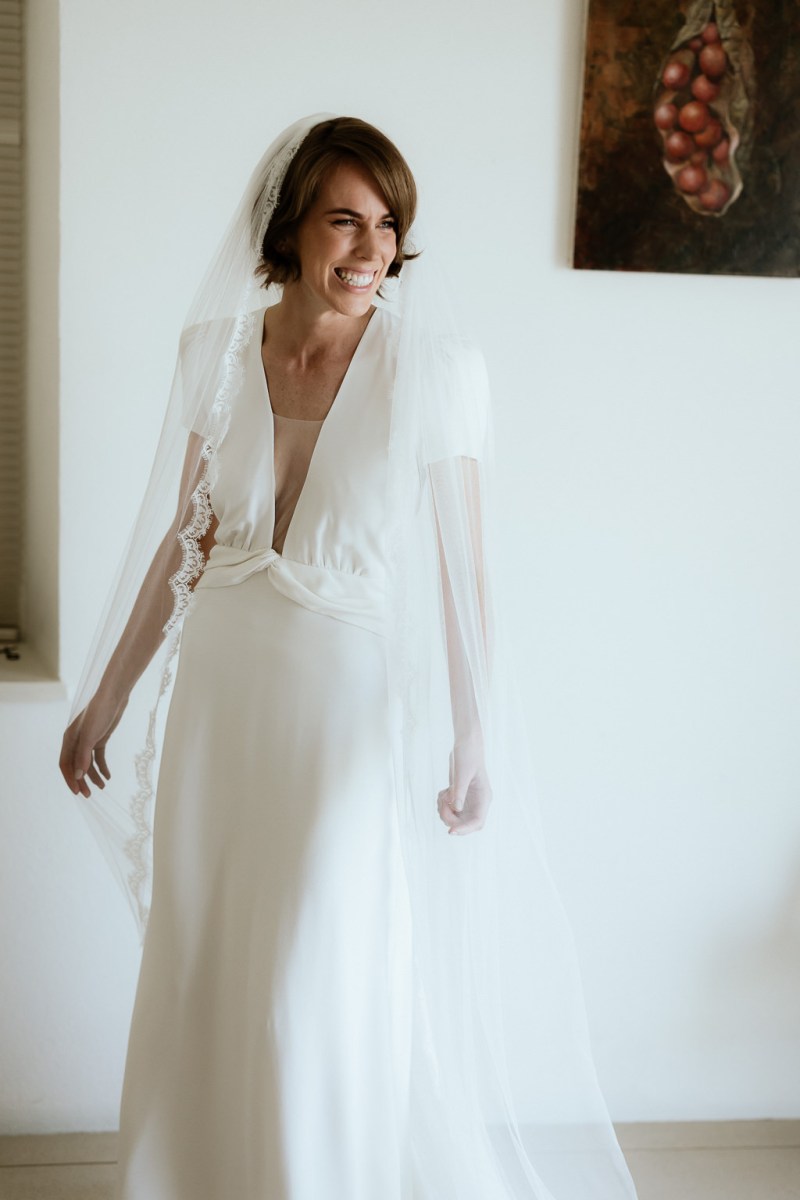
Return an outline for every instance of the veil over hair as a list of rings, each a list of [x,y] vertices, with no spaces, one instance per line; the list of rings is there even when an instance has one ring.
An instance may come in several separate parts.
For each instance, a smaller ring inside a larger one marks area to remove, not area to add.
[[[414,1196],[421,1200],[629,1200],[636,1195],[596,1080],[572,935],[546,863],[523,725],[491,562],[492,437],[488,385],[481,355],[458,335],[448,294],[418,221],[406,240],[418,257],[407,260],[379,303],[397,313],[397,363],[388,450],[386,642],[397,821],[408,890],[396,918],[410,923],[413,991],[409,1129]],[[161,723],[182,623],[205,562],[201,543],[212,518],[209,496],[243,371],[242,357],[259,311],[280,298],[280,286],[261,287],[256,273],[260,243],[277,206],[287,167],[310,130],[330,117],[319,114],[294,123],[275,140],[260,160],[186,316],[160,442],[142,505],[76,694],[70,721],[76,719],[99,689],[114,697],[140,646],[161,643],[123,715],[130,722],[149,693],[154,707],[143,715],[144,745],[128,782],[119,771],[103,792],[77,799],[145,935],[149,908],[155,770]],[[483,829],[468,836],[450,837],[437,811],[437,795],[447,784],[456,710],[470,709],[479,725],[493,797]],[[261,206],[260,227],[251,219]]]

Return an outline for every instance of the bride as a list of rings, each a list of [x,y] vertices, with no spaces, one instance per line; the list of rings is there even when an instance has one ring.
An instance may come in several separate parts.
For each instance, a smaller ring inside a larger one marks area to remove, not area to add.
[[[570,935],[546,866],[492,583],[487,499],[491,448],[487,379],[481,355],[459,336],[416,218],[416,187],[405,158],[379,130],[357,119],[312,117],[283,132],[259,163],[186,321],[162,438],[144,504],[63,742],[60,767],[109,857],[145,935],[123,1087],[117,1195],[125,1200],[547,1200],[630,1200],[635,1194],[593,1074]],[[171,691],[154,807],[150,769],[156,754],[158,707],[152,712],[132,798],[101,796],[111,778],[105,749],[143,672],[159,657],[162,696]]]

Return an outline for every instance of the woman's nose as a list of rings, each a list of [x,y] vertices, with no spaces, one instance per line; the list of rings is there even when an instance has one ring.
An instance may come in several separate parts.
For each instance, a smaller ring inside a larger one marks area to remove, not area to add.
[[[361,236],[359,237],[357,249],[359,256],[368,261],[373,261],[379,257],[378,250],[378,240],[377,231],[370,227],[364,227],[361,232]]]

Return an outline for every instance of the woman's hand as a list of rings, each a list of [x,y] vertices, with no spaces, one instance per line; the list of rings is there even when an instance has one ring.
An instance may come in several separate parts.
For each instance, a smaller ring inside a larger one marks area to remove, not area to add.
[[[89,780],[100,789],[105,788],[105,781],[111,778],[105,755],[107,741],[116,727],[127,705],[128,697],[120,701],[107,698],[99,691],[86,707],[65,731],[59,763],[59,767],[67,785],[73,793],[89,798],[90,794]]]
[[[450,756],[450,785],[438,794],[438,809],[440,817],[448,829],[449,834],[461,835],[477,831],[483,827],[492,797],[492,793],[485,767],[482,738],[475,738],[456,742]]]

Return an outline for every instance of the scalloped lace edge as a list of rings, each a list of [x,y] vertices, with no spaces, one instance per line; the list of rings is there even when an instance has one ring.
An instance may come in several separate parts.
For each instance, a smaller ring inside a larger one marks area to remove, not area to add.
[[[148,921],[155,791],[153,777],[153,767],[157,751],[156,731],[159,706],[172,680],[172,662],[179,647],[181,626],[190,609],[193,596],[191,584],[203,572],[205,561],[200,543],[211,524],[212,512],[210,494],[217,471],[216,456],[229,427],[232,397],[244,379],[243,354],[253,330],[254,313],[244,313],[238,317],[232,339],[225,357],[225,376],[211,411],[210,432],[201,452],[205,463],[202,476],[191,497],[192,511],[190,519],[177,535],[181,546],[181,565],[168,581],[174,599],[172,612],[162,631],[169,638],[156,701],[149,715],[144,748],[133,758],[138,788],[128,804],[134,832],[125,844],[124,851],[130,865],[127,881],[134,903],[140,929],[143,935]]]

